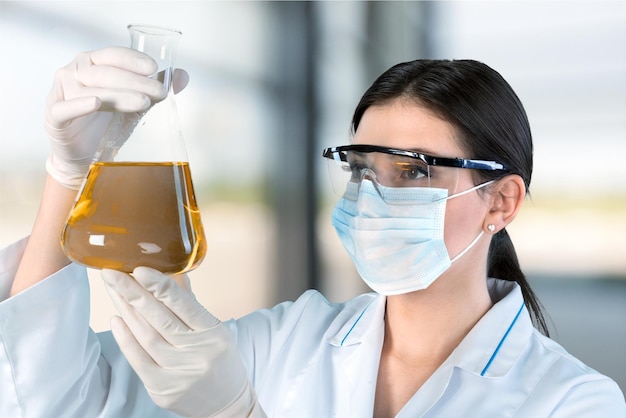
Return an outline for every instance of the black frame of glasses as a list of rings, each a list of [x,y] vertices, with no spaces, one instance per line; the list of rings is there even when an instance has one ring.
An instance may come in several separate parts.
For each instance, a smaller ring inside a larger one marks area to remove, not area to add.
[[[327,148],[323,150],[323,157],[328,159],[335,160],[334,155],[340,155],[341,160],[345,162],[344,151],[353,151],[365,153],[378,152],[394,155],[398,155],[418,159],[430,166],[438,166],[453,167],[467,169],[474,169],[494,171],[498,170],[503,171],[510,172],[509,168],[500,162],[470,159],[453,158],[435,157],[417,152],[386,147],[374,145],[346,145]]]

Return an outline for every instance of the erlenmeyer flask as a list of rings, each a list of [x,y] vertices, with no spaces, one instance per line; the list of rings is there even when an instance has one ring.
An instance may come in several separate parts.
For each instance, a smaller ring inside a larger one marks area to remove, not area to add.
[[[158,64],[158,70],[153,76],[164,83],[168,90],[168,96],[142,113],[114,113],[66,224],[62,238],[64,251],[72,261],[94,268],[108,268],[129,272],[138,266],[147,266],[169,274],[186,272],[198,266],[206,253],[206,243],[191,177],[172,87],[173,61],[180,32],[159,27],[130,25],[131,47],[150,55]]]

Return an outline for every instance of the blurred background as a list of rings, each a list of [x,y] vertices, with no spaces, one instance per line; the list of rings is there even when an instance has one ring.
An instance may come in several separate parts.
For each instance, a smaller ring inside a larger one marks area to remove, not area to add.
[[[112,45],[130,45],[126,28],[129,23],[158,24],[182,30],[176,64],[190,72],[191,84],[177,99],[194,182],[208,239],[208,256],[191,277],[198,299],[223,320],[296,297],[307,288],[318,288],[332,301],[341,301],[367,290],[357,276],[329,221],[335,198],[327,184],[322,148],[347,143],[352,110],[373,79],[393,64],[417,58],[471,58],[485,62],[504,75],[525,104],[535,139],[535,167],[531,197],[509,229],[523,266],[550,316],[553,337],[580,359],[626,387],[626,137],[626,2],[613,1],[453,2],[332,2],[74,1],[60,2],[0,1],[0,247],[29,234],[45,177],[44,164],[49,150],[43,127],[44,104],[55,70],[70,62],[77,52]],[[113,309],[95,271],[90,271],[92,290],[92,325],[97,331],[107,329]]]

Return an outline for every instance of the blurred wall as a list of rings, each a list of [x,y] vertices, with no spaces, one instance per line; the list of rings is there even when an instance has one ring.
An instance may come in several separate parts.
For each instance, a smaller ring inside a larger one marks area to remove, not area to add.
[[[330,226],[330,211],[335,198],[326,186],[322,148],[347,142],[350,115],[360,96],[378,74],[396,62],[418,58],[475,58],[493,66],[511,83],[526,107],[535,137],[535,169],[531,198],[510,230],[523,266],[543,293],[554,321],[567,348],[626,387],[626,371],[620,354],[626,346],[626,305],[608,302],[608,294],[623,295],[623,286],[606,293],[593,283],[623,283],[626,276],[626,164],[622,163],[626,129],[626,2],[581,1],[569,2],[265,2],[19,2],[1,1],[0,6],[0,208],[0,246],[28,234],[37,209],[48,149],[43,128],[43,105],[55,70],[69,62],[78,51],[127,44],[127,23],[153,23],[183,30],[177,64],[190,72],[191,84],[177,99],[210,251],[201,267],[191,274],[195,291],[204,305],[224,319],[295,296],[313,282],[332,300],[342,300],[365,290]],[[106,330],[112,310],[96,272],[92,272],[92,327]],[[582,303],[574,290],[582,283],[593,284],[582,293],[595,296]],[[587,323],[571,315],[571,306],[585,306]],[[580,342],[597,341],[597,345],[584,349]]]

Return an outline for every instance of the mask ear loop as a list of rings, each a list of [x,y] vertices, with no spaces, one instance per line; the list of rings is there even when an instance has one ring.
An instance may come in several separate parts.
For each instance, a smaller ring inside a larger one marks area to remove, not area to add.
[[[484,233],[482,230],[481,230],[477,237],[462,251],[458,254],[452,259],[450,261],[452,264],[464,255],[477,243]]]
[[[452,264],[464,255],[478,242],[485,232],[481,229],[480,233],[474,239],[468,246],[453,258],[450,260]],[[490,181],[480,184],[464,191],[447,197],[447,199],[450,199],[464,195],[479,189],[488,185],[495,182],[495,180],[490,180]]]
[[[475,186],[471,188],[461,192],[454,194],[451,195],[446,198],[447,200],[450,199],[465,195],[479,189],[487,186],[495,182],[497,180],[491,180],[484,183]]]

